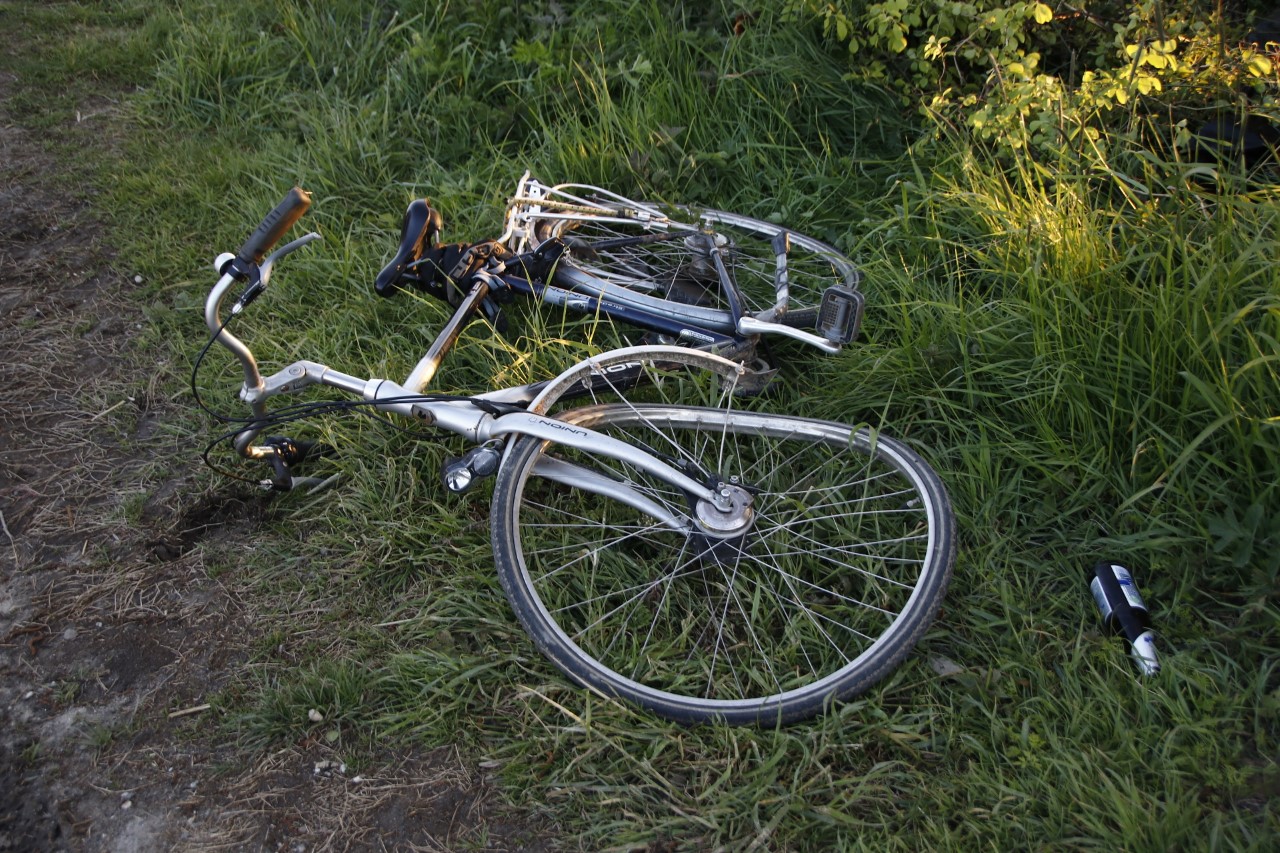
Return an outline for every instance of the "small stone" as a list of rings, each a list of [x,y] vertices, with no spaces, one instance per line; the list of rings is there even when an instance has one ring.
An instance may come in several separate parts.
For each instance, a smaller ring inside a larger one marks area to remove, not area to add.
[[[77,637],[78,633],[77,629],[73,626],[72,626],[65,629],[63,633],[63,638],[68,641],[73,640]]]
[[[129,810],[132,806],[132,801],[124,801],[121,805],[121,810]]]
[[[950,678],[962,674],[966,671],[965,668],[950,659],[940,655],[936,655],[928,659],[928,664],[939,677],[944,678]]]
[[[29,690],[24,694],[23,698],[24,700],[32,698],[34,695],[34,690]]]
[[[331,760],[324,760],[315,763],[313,770],[313,775],[330,777],[335,771],[342,772],[345,770],[345,764],[340,766],[338,762]]]
[[[134,274],[133,281],[135,284],[142,284],[144,279],[141,275]]]
[[[308,717],[311,722],[318,723],[323,721],[324,717],[317,709],[312,708],[308,712]]]

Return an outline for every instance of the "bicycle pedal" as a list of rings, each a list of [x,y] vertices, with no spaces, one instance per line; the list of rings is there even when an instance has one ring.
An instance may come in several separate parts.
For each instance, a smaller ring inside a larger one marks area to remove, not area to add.
[[[865,297],[861,292],[837,285],[827,288],[823,295],[817,317],[816,332],[833,343],[844,345],[856,339],[860,328],[864,307]]]

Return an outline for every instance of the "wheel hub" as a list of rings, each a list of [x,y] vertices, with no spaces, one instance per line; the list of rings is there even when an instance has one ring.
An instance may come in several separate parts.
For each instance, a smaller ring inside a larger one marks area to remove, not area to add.
[[[727,539],[738,537],[745,533],[751,525],[754,518],[752,506],[752,496],[747,490],[736,484],[721,484],[716,488],[715,501],[698,501],[695,510],[695,516],[699,525],[704,533],[713,537]]]

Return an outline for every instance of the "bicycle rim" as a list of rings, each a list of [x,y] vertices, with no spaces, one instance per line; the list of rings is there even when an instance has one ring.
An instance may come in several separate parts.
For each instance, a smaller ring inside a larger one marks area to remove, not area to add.
[[[821,711],[829,702],[861,693],[893,669],[912,648],[940,605],[950,575],[954,549],[954,520],[941,482],[917,455],[895,441],[840,424],[704,407],[627,402],[561,413],[561,418],[646,447],[693,470],[713,471],[751,497],[751,523],[737,532],[709,534],[705,527],[672,528],[626,502],[539,476],[539,463],[546,458],[577,466],[621,483],[675,515],[693,516],[694,504],[669,486],[625,464],[527,438],[516,442],[497,480],[493,529],[499,574],[515,611],[539,646],[563,671],[581,683],[685,722],[720,719],[737,724],[800,720]]]

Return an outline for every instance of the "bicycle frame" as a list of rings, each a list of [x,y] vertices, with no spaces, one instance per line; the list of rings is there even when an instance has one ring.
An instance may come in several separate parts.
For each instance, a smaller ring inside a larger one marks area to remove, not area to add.
[[[855,337],[862,304],[853,265],[821,241],[723,211],[703,211],[698,222],[663,224],[658,210],[605,193],[601,208],[559,186],[544,207],[530,201],[530,216],[573,214],[545,228],[537,218],[522,220],[537,246],[507,250],[494,242],[438,243],[442,220],[422,199],[408,205],[398,250],[372,284],[379,297],[412,287],[455,307],[403,382],[347,374],[319,362],[300,359],[265,377],[249,345],[228,331],[228,323],[266,289],[277,260],[319,238],[309,233],[268,254],[311,204],[309,194],[295,186],[235,253],[217,258],[218,280],[205,299],[205,322],[212,335],[195,368],[216,341],[239,360],[249,418],[220,418],[238,424],[227,436],[240,456],[273,469],[259,485],[283,491],[332,481],[292,475],[317,445],[266,432],[305,416],[356,407],[394,414],[466,439],[475,446],[440,466],[446,489],[463,493],[480,477],[494,476],[490,531],[495,570],[516,616],[551,662],[581,686],[639,704],[673,720],[775,725],[810,716],[866,689],[900,662],[938,610],[955,555],[954,517],[941,480],[911,449],[874,429],[741,407],[736,394],[757,392],[774,372],[745,368],[763,331],[837,347]],[[685,344],[626,347],[581,360],[551,380],[470,395],[427,392],[469,321],[485,316],[497,324],[499,296],[518,293],[567,311],[616,319]],[[314,386],[335,389],[354,401],[272,405],[271,399]],[[791,286],[805,297],[801,315],[784,309]],[[590,222],[593,216],[620,216],[632,224],[620,229]],[[826,339],[777,324],[774,320],[808,324]],[[577,242],[546,235],[578,228]]]
[[[263,426],[250,425],[233,442],[238,454],[251,459],[269,459],[277,449],[254,443],[268,419],[267,399],[315,385],[330,386],[373,403],[379,410],[400,414],[460,435],[477,444],[512,436],[527,435],[628,463],[657,477],[697,499],[725,509],[725,497],[710,484],[699,482],[652,455],[626,443],[581,426],[525,411],[496,416],[469,400],[434,400],[422,394],[468,321],[478,313],[494,277],[482,274],[403,384],[380,378],[363,379],[312,361],[298,361],[273,375],[264,378],[249,347],[225,329],[221,306],[237,277],[227,272],[207,295],[204,318],[216,341],[234,354],[243,368],[244,380],[240,395]],[[626,486],[572,464],[552,459],[538,469],[542,476],[610,496],[644,511],[665,524],[681,530],[689,528],[691,520],[677,517]],[[474,400],[497,402],[530,402],[547,382],[480,394]],[[264,289],[275,260],[319,237],[313,232],[281,248],[261,265],[261,281]],[[636,355],[665,348],[635,347]],[[746,369],[725,359],[725,364],[744,374]]]

